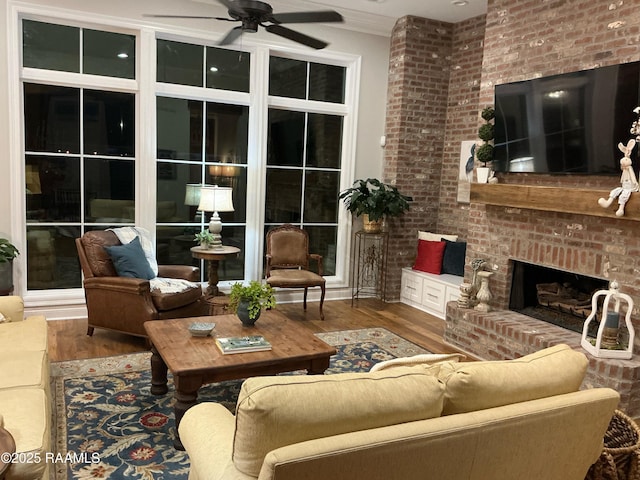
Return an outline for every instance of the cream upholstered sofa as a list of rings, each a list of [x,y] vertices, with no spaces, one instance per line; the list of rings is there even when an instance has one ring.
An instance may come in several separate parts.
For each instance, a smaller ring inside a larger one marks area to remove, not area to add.
[[[21,296],[5,296],[0,299],[0,420],[7,431],[13,436],[16,446],[16,452],[28,453],[23,458],[28,461],[12,464],[5,475],[5,480],[30,479],[49,479],[49,466],[46,461],[46,454],[51,452],[51,429],[52,423],[47,328],[45,316],[24,317],[24,306]]]
[[[619,400],[617,392],[605,388],[578,391],[588,364],[586,356],[562,344],[512,361],[458,363],[452,360],[431,364],[390,364],[368,373],[315,376],[283,376],[250,378],[244,382],[237,403],[235,416],[220,404],[202,403],[187,410],[178,431],[191,461],[190,479],[323,480],[327,479],[370,480],[501,480],[582,480],[591,464],[596,461],[602,449],[602,439]]]

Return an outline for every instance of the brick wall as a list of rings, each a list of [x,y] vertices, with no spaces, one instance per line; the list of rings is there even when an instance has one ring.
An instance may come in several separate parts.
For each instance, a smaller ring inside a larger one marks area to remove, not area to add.
[[[465,238],[468,208],[468,204],[458,204],[456,200],[460,141],[475,138],[484,28],[485,20],[484,16],[455,25],[416,17],[405,17],[398,21],[392,32],[386,129],[387,145],[385,151],[384,181],[394,184],[405,194],[413,197],[411,210],[400,218],[389,220],[390,250],[387,272],[387,299],[395,300],[399,299],[401,268],[412,265],[415,259],[418,230],[438,231],[442,233],[455,233]]]
[[[468,240],[467,265],[475,258],[485,258],[497,270],[491,281],[495,307],[506,308],[511,274],[509,260],[513,258],[596,277],[617,280],[625,293],[629,293],[640,307],[640,285],[636,281],[640,268],[640,222],[472,204],[466,205],[456,201],[460,141],[474,139],[480,122],[479,110],[493,103],[493,88],[496,84],[632,61],[640,60],[640,0],[617,2],[510,0],[489,0],[487,15],[454,25],[411,17],[400,19],[393,31],[387,121],[387,143],[384,178],[414,197],[412,211],[392,224],[387,298],[398,299],[400,267],[412,264],[415,254],[415,229],[435,229],[444,233],[456,233]],[[612,188],[618,181],[609,177],[553,176],[522,174],[511,174],[500,178],[500,182],[576,187]],[[636,306],[634,322],[640,330]],[[599,208],[594,197],[594,210]]]
[[[536,1],[490,0],[487,16],[480,96],[480,105],[493,105],[493,86],[498,84],[584,69],[640,60],[640,1],[610,2],[566,1]],[[574,215],[471,204],[469,214],[469,246],[467,264],[474,258],[487,258],[497,271],[491,280],[496,306],[506,309],[511,277],[509,259],[516,259],[606,279],[617,279],[622,291],[631,295],[635,300],[634,325],[640,329],[637,312],[640,305],[640,286],[637,282],[640,263],[640,223],[616,218],[606,219],[582,215]],[[519,174],[501,176],[501,182],[549,185],[561,187],[588,187],[613,188],[619,180],[609,177],[553,176]],[[594,194],[594,209],[600,209]]]

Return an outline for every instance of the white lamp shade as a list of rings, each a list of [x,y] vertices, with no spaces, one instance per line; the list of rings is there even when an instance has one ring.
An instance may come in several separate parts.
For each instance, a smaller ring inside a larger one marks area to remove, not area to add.
[[[198,208],[199,211],[214,212],[230,212],[234,211],[232,196],[232,187],[220,187],[215,185],[213,186],[202,186],[200,193],[200,202]]]

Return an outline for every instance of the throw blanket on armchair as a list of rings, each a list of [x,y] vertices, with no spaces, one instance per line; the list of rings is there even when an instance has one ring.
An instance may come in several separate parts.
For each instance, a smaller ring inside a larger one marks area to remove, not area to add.
[[[141,227],[118,227],[120,228],[107,229],[114,232],[122,244],[127,244],[137,237],[140,237],[140,242],[146,258],[156,277],[150,280],[150,286],[152,290],[156,290],[162,293],[178,293],[194,286],[196,284],[183,279],[163,278],[158,276],[158,265],[155,256],[154,248],[150,232],[146,229]]]

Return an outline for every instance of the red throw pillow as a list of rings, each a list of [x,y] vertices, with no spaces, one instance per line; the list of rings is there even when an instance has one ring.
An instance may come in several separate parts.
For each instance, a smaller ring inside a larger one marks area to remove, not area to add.
[[[430,273],[441,275],[442,266],[442,262],[446,244],[444,241],[434,241],[419,240],[418,245],[417,258],[412,269]]]

